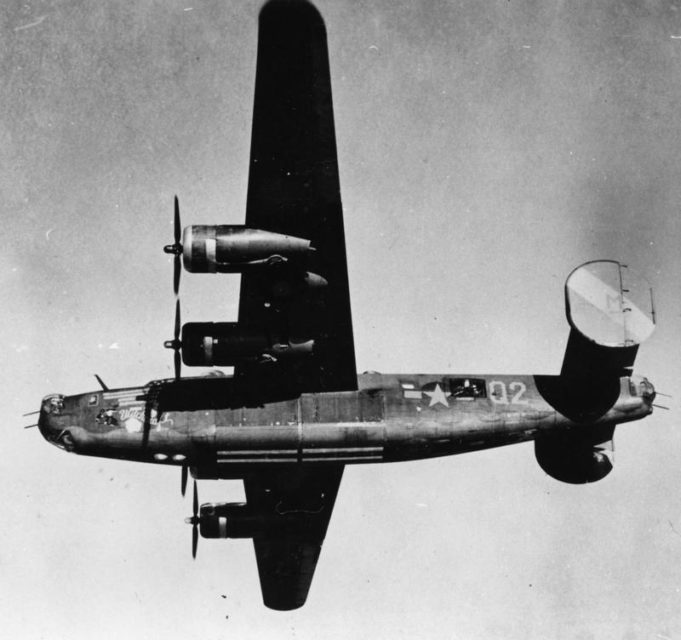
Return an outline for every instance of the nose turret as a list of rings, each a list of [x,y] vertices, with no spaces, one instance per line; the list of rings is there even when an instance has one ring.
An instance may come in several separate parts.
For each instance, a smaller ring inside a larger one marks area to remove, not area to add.
[[[647,378],[643,377],[639,383],[639,390],[641,396],[649,407],[652,406],[656,396],[656,392],[653,385]]]
[[[44,438],[49,442],[61,448],[66,448],[63,442],[64,430],[63,418],[64,408],[64,396],[60,394],[51,394],[42,399],[38,425],[39,429]]]

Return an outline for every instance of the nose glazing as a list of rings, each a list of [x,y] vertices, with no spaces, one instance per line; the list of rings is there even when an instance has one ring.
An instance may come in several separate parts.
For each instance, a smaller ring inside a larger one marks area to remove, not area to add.
[[[44,398],[41,404],[41,409],[38,424],[40,430],[43,436],[48,440],[52,442],[58,437],[60,429],[56,424],[56,418],[62,415],[64,408],[64,396],[60,394],[50,394]]]

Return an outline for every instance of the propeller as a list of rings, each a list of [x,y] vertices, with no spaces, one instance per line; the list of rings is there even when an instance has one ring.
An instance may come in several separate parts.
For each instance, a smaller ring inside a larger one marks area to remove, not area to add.
[[[199,533],[198,526],[200,522],[200,518],[198,514],[199,508],[197,485],[196,481],[194,481],[193,500],[193,514],[191,517],[185,518],[185,522],[192,525],[192,556],[195,560],[197,552],[198,540]]]
[[[187,465],[183,465],[181,471],[181,493],[182,497],[184,497],[186,492],[186,488],[188,477],[188,469]]]
[[[174,255],[173,287],[175,295],[178,296],[181,270],[180,258],[183,251],[183,247],[180,241],[181,239],[181,228],[178,197],[175,195],[174,202],[174,243],[171,245],[166,245],[163,250],[167,254]]]
[[[181,377],[181,351],[182,343],[180,338],[181,328],[181,323],[180,302],[178,298],[176,302],[175,320],[174,329],[174,336],[173,340],[164,342],[164,347],[174,351],[174,368],[175,380],[179,381]]]

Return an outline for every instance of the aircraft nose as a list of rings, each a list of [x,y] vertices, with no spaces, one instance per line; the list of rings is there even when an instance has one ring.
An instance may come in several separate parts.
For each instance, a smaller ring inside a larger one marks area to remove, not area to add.
[[[63,429],[59,423],[59,417],[62,415],[64,407],[64,396],[60,394],[51,394],[42,399],[40,414],[38,422],[39,430],[45,439],[53,443],[57,440]]]

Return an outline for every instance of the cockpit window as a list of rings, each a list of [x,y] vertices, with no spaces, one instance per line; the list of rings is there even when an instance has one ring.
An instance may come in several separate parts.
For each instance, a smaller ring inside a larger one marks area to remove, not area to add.
[[[451,398],[456,399],[473,399],[486,397],[486,387],[484,379],[466,378],[454,378],[450,380],[450,388]]]

